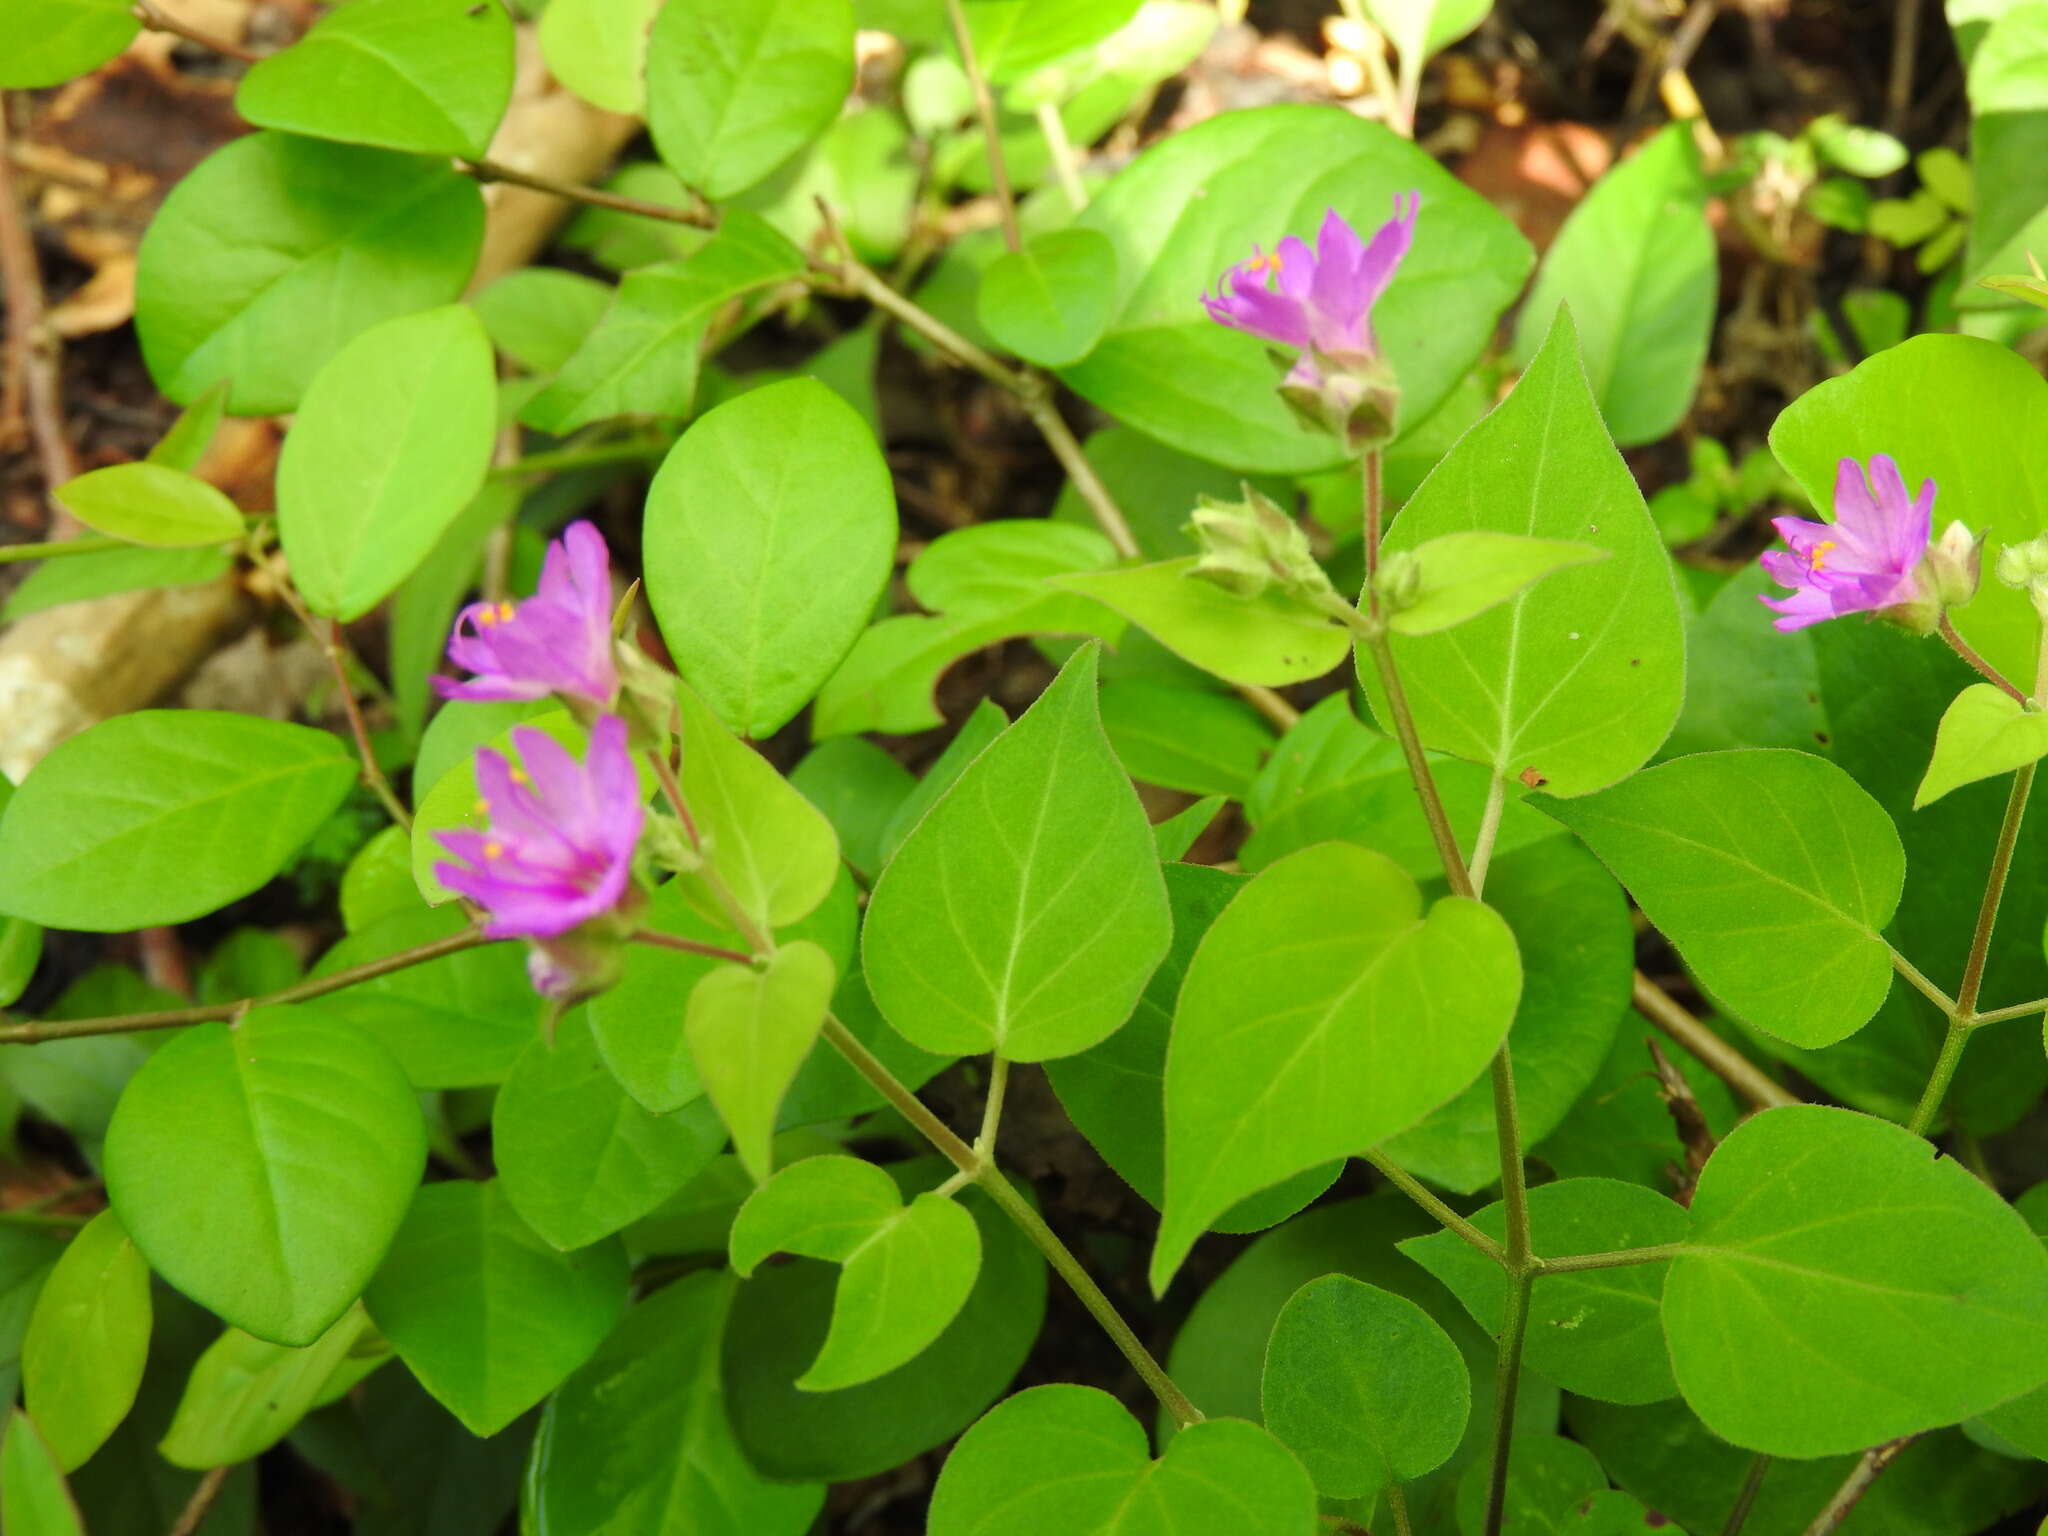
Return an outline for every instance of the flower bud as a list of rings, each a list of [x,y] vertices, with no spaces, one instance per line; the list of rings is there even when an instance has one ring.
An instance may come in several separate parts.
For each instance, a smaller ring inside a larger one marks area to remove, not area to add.
[[[680,874],[694,873],[703,867],[704,858],[676,817],[650,812],[643,835],[642,848],[656,866]]]
[[[1413,606],[1420,594],[1424,573],[1421,563],[1412,552],[1403,550],[1384,553],[1374,580],[1375,589],[1390,611],[1399,612]]]
[[[1975,597],[1980,584],[1982,537],[1974,534],[1960,521],[1953,521],[1929,547],[1922,563],[1920,584],[1933,593],[1946,609],[1965,605]]]
[[[2026,542],[2007,545],[2001,550],[1996,563],[1996,575],[2001,582],[2013,588],[2026,589],[2037,581],[2048,577],[2048,534]]]
[[[1202,552],[1189,574],[1216,583],[1241,596],[1253,599],[1275,584],[1290,595],[1308,596],[1332,590],[1300,527],[1284,510],[1246,483],[1241,502],[1225,503],[1203,495],[1186,528]]]

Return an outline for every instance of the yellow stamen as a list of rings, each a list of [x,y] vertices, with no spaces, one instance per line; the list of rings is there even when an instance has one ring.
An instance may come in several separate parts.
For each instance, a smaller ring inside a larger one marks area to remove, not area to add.
[[[497,619],[502,622],[508,622],[512,620],[515,614],[515,605],[508,601],[501,601],[495,608]]]
[[[1825,558],[1828,553],[1837,547],[1839,541],[1827,540],[1820,543],[1815,546],[1810,557],[1810,569],[1817,573],[1823,571]]]
[[[474,814],[486,817],[489,813],[489,805],[486,799],[479,797],[474,803]]]
[[[495,625],[498,616],[493,608],[486,606],[481,609],[476,616],[476,620],[480,627],[489,627]]]
[[[1277,276],[1282,268],[1282,260],[1277,249],[1270,254],[1261,252],[1255,247],[1252,256],[1246,264],[1249,271],[1255,274],[1270,271]]]
[[[503,855],[504,849],[502,844],[494,840],[486,843],[483,849],[485,857],[489,860],[495,860]]]
[[[510,771],[510,777],[514,783],[520,786],[528,786],[531,782],[530,778],[524,770],[514,766]]]

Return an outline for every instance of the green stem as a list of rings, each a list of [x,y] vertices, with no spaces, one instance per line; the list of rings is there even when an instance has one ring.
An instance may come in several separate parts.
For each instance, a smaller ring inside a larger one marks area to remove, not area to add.
[[[1377,1151],[1367,1151],[1361,1156],[1391,1183],[1447,1229],[1496,1262],[1506,1266],[1506,1252],[1498,1242],[1452,1208],[1408,1172]]]
[[[85,535],[72,539],[33,543],[0,545],[0,564],[97,553],[120,548],[135,547],[128,541],[102,535]]]
[[[1506,1256],[1511,1271],[1524,1275],[1532,1266],[1532,1251],[1529,1228],[1526,1187],[1521,1146],[1516,1084],[1513,1077],[1510,1048],[1505,1039],[1495,1056],[1491,1068],[1497,1137],[1499,1144],[1506,1229]]]
[[[1954,1015],[1958,1005],[1945,992],[1898,951],[1893,948],[1891,955],[1893,966],[1903,978],[1945,1014]]]
[[[1907,1124],[1907,1129],[1918,1136],[1926,1134],[1958,1069],[1969,1035],[1969,1026],[1955,1020],[1950,1020],[1927,1084]]]
[[[2048,1013],[2048,998],[2040,998],[2029,1002],[1976,1013],[1972,1020],[1972,1027],[2004,1022],[2033,1015]]]
[[[1999,672],[1960,635],[1945,612],[1939,623],[1939,634],[1960,658],[1995,686],[2019,702],[2027,703],[2027,695]]]
[[[1527,1328],[1532,1275],[1526,1273],[1511,1277],[1500,1340],[1496,1380],[1496,1414],[1483,1536],[1501,1536],[1513,1433],[1519,1372]]]
[[[1475,838],[1470,864],[1470,875],[1475,895],[1483,893],[1486,878],[1498,837],[1505,800],[1505,780],[1497,773],[1491,776],[1479,828]]]
[[[1354,626],[1373,662],[1387,699],[1388,712],[1453,895],[1475,899],[1476,895],[1444,806],[1434,784],[1386,633],[1340,600],[1336,604],[1360,622]]]
[[[1670,1243],[1560,1257],[1547,1257],[1538,1261],[1538,1272],[1542,1274],[1567,1273],[1660,1262],[1674,1258],[1686,1249],[1683,1243]]]
[[[1753,1458],[1743,1486],[1738,1495],[1721,1530],[1720,1536],[1739,1536],[1755,1503],[1773,1460],[1768,1454],[1759,1453]]]
[[[1040,103],[1036,110],[1036,118],[1054,170],[1073,213],[1077,215],[1087,208],[1089,199],[1076,151],[1067,132],[1058,104],[1048,101]]]
[[[1367,450],[1361,461],[1363,554],[1365,573],[1364,583],[1366,611],[1375,622],[1380,619],[1380,598],[1376,584],[1381,546],[1384,535],[1384,502],[1382,454],[1379,449]]]
[[[487,159],[459,157],[453,162],[456,170],[486,184],[496,182],[524,187],[585,205],[700,228],[715,228],[719,219],[716,210],[701,202],[684,207],[661,204],[560,181]]]
[[[305,1001],[491,941],[478,930],[471,929],[267,994],[223,1003],[66,1021],[31,1021],[0,1027],[0,1044],[36,1044],[51,1040],[120,1033],[138,1032],[232,1019],[250,1008]]]
[[[976,55],[961,0],[946,0],[948,18],[958,54],[969,83],[984,141],[992,188],[997,204],[1006,248],[1013,252],[1021,247],[1021,239],[1014,198],[1002,149],[994,97]]]
[[[658,459],[673,446],[675,439],[667,435],[657,438],[636,438],[607,443],[559,449],[530,455],[490,469],[487,477],[499,479]]]
[[[982,1128],[974,1144],[976,1152],[986,1161],[995,1158],[996,1141],[1006,1094],[1010,1065],[1009,1059],[996,1054],[991,1060],[990,1078],[987,1090]]]
[[[1399,1482],[1388,1484],[1385,1493],[1389,1511],[1393,1518],[1397,1536],[1412,1536],[1412,1527],[1404,1490]]]
[[[752,964],[752,956],[743,952],[703,943],[654,929],[642,929],[632,935],[633,941],[645,945],[746,965]]]

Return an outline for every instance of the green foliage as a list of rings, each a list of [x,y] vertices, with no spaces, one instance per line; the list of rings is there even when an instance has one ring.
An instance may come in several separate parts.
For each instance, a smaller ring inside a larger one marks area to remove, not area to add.
[[[10,1406],[4,1432],[0,1432],[0,1519],[4,1519],[9,1530],[29,1536],[85,1536],[85,1527],[57,1460],[37,1426],[22,1409]]]
[[[64,1251],[41,1289],[20,1346],[24,1403],[62,1470],[73,1471],[97,1451],[128,1411],[141,1384],[151,1329],[149,1269],[117,1217],[105,1210],[85,1226]]]
[[[130,7],[117,0],[31,0],[10,8],[10,46],[4,59],[0,59],[0,88],[21,89],[59,85],[76,76],[87,73],[125,49],[140,30],[140,22]]]
[[[206,482],[161,464],[137,462],[92,471],[62,485],[54,493],[58,501],[80,521],[102,532],[143,545],[174,547],[216,544],[242,536],[242,514],[222,492]]]
[[[2029,710],[2022,703],[1991,684],[1975,684],[1961,692],[1942,717],[1928,771],[1913,799],[1916,810],[1965,784],[2010,773],[2048,754],[2048,717]]]
[[[1393,632],[1405,635],[1429,634],[1457,625],[1506,601],[1547,576],[1563,569],[1609,558],[1610,550],[1582,542],[1475,531],[1440,535],[1406,552],[1414,590],[1409,596],[1383,571],[1381,582],[1393,608],[1388,623]]]
[[[817,1039],[834,988],[835,970],[831,957],[814,942],[800,940],[780,946],[757,970],[723,962],[697,982],[689,996],[683,1029],[704,1088],[731,1133],[736,1151],[757,1182],[766,1181],[772,1172],[771,1143],[782,1099]]]
[[[1233,683],[1278,686],[1319,677],[1340,664],[1351,644],[1346,629],[1272,586],[1250,601],[1194,574],[1195,558],[1188,558],[1059,578],[1056,585],[1096,598],[1148,632],[1163,645],[1197,667]]]
[[[1117,277],[1117,251],[1108,238],[1094,229],[1074,228],[1042,235],[1018,250],[999,257],[982,276],[979,301],[981,323],[998,342],[1029,361],[1055,367],[1077,363],[1091,351],[1108,323]],[[1013,5],[1019,0],[998,0],[998,4]]]
[[[306,1346],[290,1347],[266,1341],[229,1327],[195,1361],[162,1441],[163,1456],[174,1465],[196,1470],[227,1466],[256,1456],[288,1435],[314,1407],[346,1392],[364,1373],[388,1359],[388,1347],[377,1340],[364,1309],[357,1304]]]

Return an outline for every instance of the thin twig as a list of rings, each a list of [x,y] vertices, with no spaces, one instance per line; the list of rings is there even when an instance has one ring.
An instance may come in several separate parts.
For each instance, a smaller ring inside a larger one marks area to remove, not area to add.
[[[98,553],[113,549],[131,547],[128,541],[105,535],[85,535],[74,538],[42,542],[0,546],[0,563],[8,563],[57,558]]]
[[[37,252],[13,184],[4,100],[0,102],[0,290],[6,313],[6,353],[2,421],[21,411],[23,406],[47,492],[76,476],[76,462],[64,428],[60,392],[60,357],[57,341],[44,322],[44,297]],[[72,525],[68,514],[57,513],[62,525]]]
[[[130,11],[146,28],[170,34],[211,51],[248,63],[259,62],[264,56],[241,45],[192,27],[159,9],[151,0],[136,0]]]
[[[483,183],[500,182],[547,193],[569,201],[686,226],[709,229],[718,226],[717,210],[699,201],[681,208],[557,180],[489,159],[461,157],[454,162],[455,169]]]
[[[234,1462],[212,1468],[204,1474],[187,1503],[170,1530],[169,1536],[194,1536],[206,1519],[228,1477],[235,1469]]]
[[[366,721],[349,674],[348,661],[353,658],[342,625],[338,620],[329,620],[327,641],[323,646],[357,750],[365,781],[400,828],[410,835],[413,822],[409,810],[395,792],[377,759]]]
[[[1743,1486],[1730,1510],[1721,1530],[1720,1536],[1739,1536],[1759,1495],[1765,1478],[1772,1464],[1772,1457],[1759,1452],[1754,1456]]]
[[[1020,248],[1021,240],[1014,199],[1001,144],[995,104],[988,82],[976,56],[961,0],[946,0],[948,15],[957,50],[972,93],[985,144],[993,192],[997,202],[1006,246],[1011,252]]]
[[[1914,1436],[1906,1436],[1868,1450],[1828,1503],[1808,1526],[1804,1536],[1829,1536],[1847,1517],[1876,1480],[1914,1440]]]
[[[1726,1082],[1759,1110],[1799,1104],[1799,1098],[1781,1086],[1685,1008],[1638,969],[1634,976],[1633,1005],[1647,1020]]]
[[[653,947],[745,965],[751,964],[751,957],[746,953],[696,941],[654,929],[641,929],[633,935],[633,941]]]

